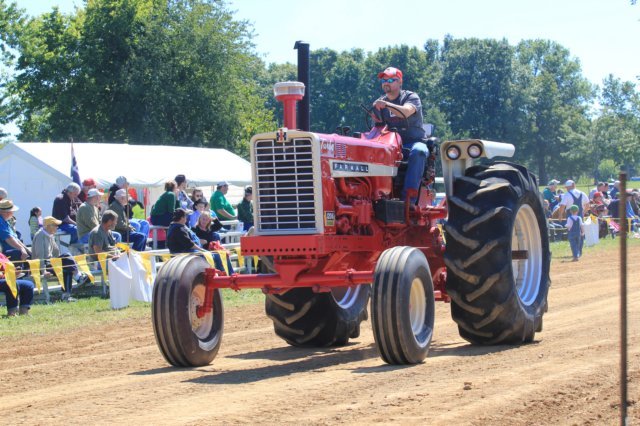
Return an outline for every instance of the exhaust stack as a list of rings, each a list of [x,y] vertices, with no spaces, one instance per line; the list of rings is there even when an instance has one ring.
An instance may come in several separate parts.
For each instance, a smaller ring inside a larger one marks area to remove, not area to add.
[[[302,41],[295,41],[294,49],[298,50],[298,54],[297,58],[298,64],[298,81],[304,84],[306,88],[306,93],[299,106],[297,117],[300,126],[300,130],[306,131],[310,131],[310,56],[309,43]]]

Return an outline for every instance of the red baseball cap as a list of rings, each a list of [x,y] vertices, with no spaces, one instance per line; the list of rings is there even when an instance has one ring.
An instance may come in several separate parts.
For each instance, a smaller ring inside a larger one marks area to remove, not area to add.
[[[402,81],[403,77],[402,71],[394,67],[388,67],[383,71],[379,73],[378,74],[378,78],[384,78],[382,77],[393,78],[397,78],[401,81]]]
[[[86,178],[82,183],[83,186],[97,186],[97,185],[93,178]]]

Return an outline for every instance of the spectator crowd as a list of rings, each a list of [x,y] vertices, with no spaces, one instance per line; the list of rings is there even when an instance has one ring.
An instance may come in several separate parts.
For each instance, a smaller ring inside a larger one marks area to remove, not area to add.
[[[222,250],[220,233],[229,231],[220,221],[240,220],[239,229],[247,231],[253,226],[252,187],[246,187],[243,198],[236,210],[226,198],[230,183],[223,181],[219,182],[209,201],[205,199],[202,190],[197,188],[189,189],[186,175],[181,174],[165,183],[164,192],[151,207],[149,217],[146,217],[144,205],[137,200],[137,192],[131,188],[126,176],[118,176],[106,195],[98,187],[94,179],[85,179],[80,186],[72,181],[52,200],[51,215],[45,215],[41,207],[32,207],[28,221],[31,245],[27,245],[16,227],[15,212],[19,210],[5,189],[0,188],[0,291],[6,295],[8,315],[28,314],[33,299],[34,283],[27,279],[30,269],[24,265],[33,260],[40,260],[42,274],[46,276],[62,271],[60,275],[64,301],[76,301],[72,296],[73,283],[81,285],[89,280],[88,274],[81,273],[71,251],[89,254],[89,261],[96,261],[98,253],[106,253],[109,258],[116,258],[121,254],[116,244],[125,243],[136,251],[146,251],[151,227],[160,227],[166,231],[166,247],[171,254]],[[17,297],[10,291],[5,275],[9,270],[16,274]],[[226,269],[218,253],[211,252],[216,268],[233,272],[228,255]]]

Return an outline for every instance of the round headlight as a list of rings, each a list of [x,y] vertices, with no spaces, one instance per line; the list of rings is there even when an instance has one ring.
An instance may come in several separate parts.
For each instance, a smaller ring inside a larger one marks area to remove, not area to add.
[[[471,144],[467,149],[467,151],[468,155],[472,158],[477,158],[481,156],[482,152],[482,148],[480,145],[476,144]]]
[[[460,149],[456,146],[451,146],[447,148],[446,154],[448,158],[452,160],[456,160],[460,157],[461,153]]]

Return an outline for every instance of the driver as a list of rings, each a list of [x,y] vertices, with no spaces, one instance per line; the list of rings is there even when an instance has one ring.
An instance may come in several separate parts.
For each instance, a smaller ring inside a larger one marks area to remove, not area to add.
[[[402,200],[406,199],[407,191],[412,188],[417,193],[425,167],[426,159],[429,154],[427,145],[422,141],[425,136],[423,125],[422,106],[419,96],[415,93],[407,90],[402,90],[403,75],[401,70],[393,67],[389,67],[378,74],[385,95],[377,99],[373,104],[377,121],[387,123],[391,127],[396,127],[401,137],[403,145],[403,151],[410,151],[408,159],[408,165],[402,192]],[[415,198],[410,199],[414,202]]]

